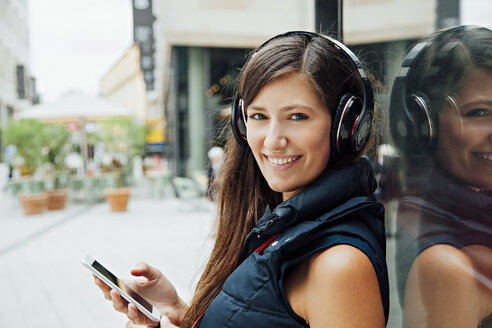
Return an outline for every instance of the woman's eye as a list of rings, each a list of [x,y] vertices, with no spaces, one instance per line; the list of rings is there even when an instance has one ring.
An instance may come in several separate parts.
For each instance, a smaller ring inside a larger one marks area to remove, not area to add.
[[[473,109],[465,113],[464,116],[469,117],[480,117],[484,116],[488,114],[488,110],[481,108],[476,108],[478,109]]]
[[[256,114],[252,114],[248,117],[251,119],[256,120],[261,120],[266,118],[267,117],[263,114],[259,113],[254,113]]]
[[[308,116],[304,114],[300,113],[296,113],[292,115],[291,114],[291,119],[298,121],[299,120],[303,120],[308,118]]]

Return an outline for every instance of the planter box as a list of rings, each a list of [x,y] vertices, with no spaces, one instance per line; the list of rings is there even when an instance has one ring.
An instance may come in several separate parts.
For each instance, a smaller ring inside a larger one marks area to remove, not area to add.
[[[127,210],[127,205],[129,200],[130,192],[131,188],[106,188],[104,191],[107,200],[110,205],[112,212],[123,212]]]
[[[61,210],[65,208],[66,200],[70,191],[67,189],[55,189],[46,192],[48,196],[47,205],[48,210]]]
[[[48,196],[44,191],[40,193],[28,194],[19,194],[19,198],[23,206],[26,215],[34,215],[43,213],[43,212],[47,206]]]

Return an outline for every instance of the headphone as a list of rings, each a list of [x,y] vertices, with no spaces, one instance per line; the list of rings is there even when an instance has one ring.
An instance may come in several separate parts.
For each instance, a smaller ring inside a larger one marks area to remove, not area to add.
[[[440,84],[439,80],[442,76],[443,71],[454,53],[460,46],[459,35],[477,29],[484,29],[483,27],[470,25],[462,25],[441,30],[437,32],[428,40],[417,43],[410,51],[403,60],[399,74],[395,77],[390,100],[389,114],[392,138],[398,148],[412,155],[422,155],[427,154],[434,149],[437,141],[438,131],[438,114],[431,101],[431,97],[422,89],[422,85],[436,86]],[[444,34],[448,35],[452,33],[458,36],[444,44],[436,53],[430,64],[430,67],[423,72],[414,72],[418,63],[425,58],[428,52],[428,48],[433,45],[435,39]],[[412,83],[412,77],[426,83]],[[445,97],[452,102],[452,97]]]
[[[331,150],[333,154],[337,155],[358,152],[363,148],[369,136],[374,112],[374,103],[373,92],[370,81],[363,70],[362,64],[355,54],[339,41],[327,36],[304,31],[293,31],[275,36],[264,43],[249,57],[252,58],[259,50],[272,41],[286,37],[297,36],[304,37],[308,42],[315,37],[322,37],[330,42],[330,44],[342,53],[346,57],[353,68],[358,71],[362,92],[362,98],[348,92],[342,94],[337,103],[332,123],[330,135]],[[247,144],[246,125],[246,110],[244,101],[236,90],[233,100],[231,111],[231,122],[232,130],[236,140],[241,144]]]

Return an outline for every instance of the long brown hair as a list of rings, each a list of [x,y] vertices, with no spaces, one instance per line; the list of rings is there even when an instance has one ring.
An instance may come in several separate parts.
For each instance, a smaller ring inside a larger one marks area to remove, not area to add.
[[[236,142],[231,131],[229,131],[224,164],[218,177],[215,182],[218,190],[218,231],[215,244],[209,260],[197,285],[193,299],[182,323],[182,327],[190,327],[193,323],[208,307],[212,301],[219,293],[226,279],[239,264],[239,259],[243,249],[243,243],[246,237],[263,213],[267,205],[274,209],[282,200],[282,195],[270,189],[259,168],[249,147]],[[347,58],[327,40],[322,37],[306,38],[302,36],[289,36],[272,41],[255,52],[241,70],[237,84],[237,91],[247,106],[265,85],[277,78],[287,74],[300,73],[309,79],[333,115],[337,101],[343,92],[351,92],[360,96],[360,83],[358,77]],[[352,154],[347,158],[330,159],[329,167],[355,160],[360,154]]]

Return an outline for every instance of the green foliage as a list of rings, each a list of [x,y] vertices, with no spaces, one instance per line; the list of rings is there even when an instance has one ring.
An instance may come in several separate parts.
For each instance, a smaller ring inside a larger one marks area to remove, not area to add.
[[[70,138],[70,133],[65,126],[59,125],[45,125],[46,132],[49,136],[48,142],[46,145],[48,151],[46,155],[48,162],[53,164],[55,169],[58,170],[62,169],[64,166],[64,161],[67,154],[66,146]]]
[[[28,174],[33,174],[37,167],[43,163],[43,148],[47,142],[48,136],[45,132],[44,124],[38,120],[30,119],[15,121],[11,120],[3,130],[4,145],[14,144],[17,148],[17,155],[22,157],[24,160],[23,173]]]
[[[45,163],[52,163],[54,167],[59,169],[63,166],[65,146],[69,140],[70,136],[70,132],[63,126],[47,125],[35,119],[24,119],[17,121],[10,120],[8,124],[2,131],[5,146],[11,144],[17,146],[17,156],[24,158],[24,163],[22,169],[24,174],[33,174],[37,167]]]
[[[149,134],[150,130],[145,124],[141,123],[133,118],[116,118],[103,121],[97,131],[88,135],[89,144],[95,145],[100,141],[104,142],[106,148],[106,152],[112,156],[113,160],[110,166],[102,170],[112,171],[118,173],[118,185],[121,186],[129,184],[128,177],[131,171],[133,160],[136,156],[144,156],[146,138]],[[119,160],[124,157],[128,163],[123,163]]]
[[[105,142],[107,151],[113,153],[123,153],[127,154],[130,163],[136,156],[142,156],[144,152],[145,141],[150,131],[143,123],[139,123],[137,120],[130,118],[118,118],[107,120],[102,122],[102,129],[99,131],[100,139]]]

